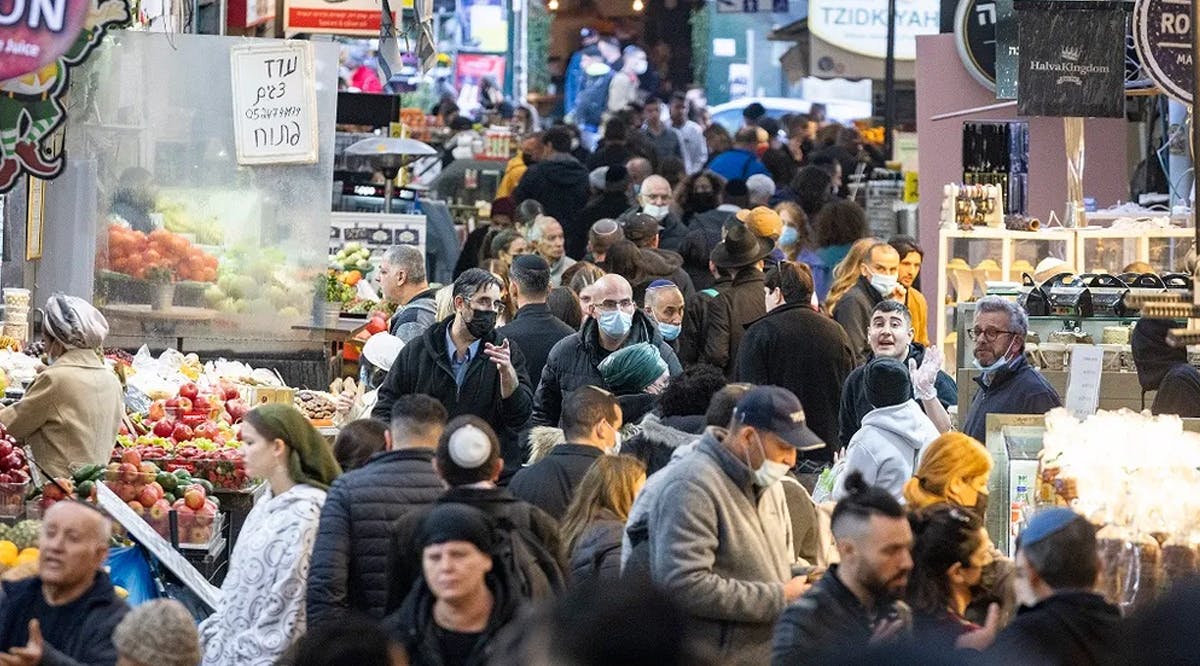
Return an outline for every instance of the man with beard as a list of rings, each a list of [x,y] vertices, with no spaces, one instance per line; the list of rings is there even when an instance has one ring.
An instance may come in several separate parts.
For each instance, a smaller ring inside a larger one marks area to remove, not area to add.
[[[865,651],[868,647],[894,638],[907,630],[911,612],[898,598],[904,593],[912,566],[911,551],[913,537],[904,510],[895,498],[882,489],[867,485],[859,473],[851,473],[844,482],[847,494],[834,508],[831,525],[840,558],[806,594],[785,610],[775,630],[772,662],[773,666],[791,666],[826,663]]]

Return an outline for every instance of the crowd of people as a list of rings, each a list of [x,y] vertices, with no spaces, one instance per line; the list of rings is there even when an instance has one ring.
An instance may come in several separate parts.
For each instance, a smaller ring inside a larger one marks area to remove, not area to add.
[[[988,485],[994,462],[982,444],[987,414],[1041,414],[1061,403],[1054,389],[1025,359],[1028,316],[1009,299],[983,297],[968,333],[979,380],[971,404],[959,406],[919,289],[923,250],[912,237],[872,238],[861,206],[846,197],[848,176],[873,161],[855,131],[804,114],[774,120],[752,105],[737,133],[694,122],[686,98],[642,99],[635,84],[646,54],[596,41],[582,51],[573,122],[527,135],[504,177],[489,223],[468,236],[452,284],[430,285],[421,254],[402,246],[387,251],[377,274],[384,297],[400,305],[387,331],[367,341],[362,374],[370,391],[351,406],[332,450],[295,409],[267,405],[250,411],[242,428],[247,473],[269,484],[235,544],[217,609],[195,629],[172,601],[126,611],[102,568],[111,526],[83,503],[61,502],[45,515],[40,577],[6,585],[0,607],[0,664],[653,664],[1004,663],[1071,665],[1121,663],[1165,628],[1123,618],[1093,589],[1100,571],[1094,527],[1066,508],[1038,512],[1021,533],[1013,560],[997,552],[984,525]],[[39,429],[21,403],[0,413],[10,431]],[[62,345],[63,358],[90,343]]]

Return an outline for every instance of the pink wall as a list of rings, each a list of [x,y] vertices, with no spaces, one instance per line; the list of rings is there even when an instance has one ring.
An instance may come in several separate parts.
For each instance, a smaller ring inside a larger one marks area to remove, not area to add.
[[[1002,120],[1018,118],[1014,107],[932,122],[931,116],[998,103],[994,94],[976,82],[961,64],[952,33],[917,37],[916,99],[919,160],[919,240],[926,253],[924,264],[930,268],[927,275],[936,275],[938,241],[938,221],[943,185],[961,180],[961,127],[965,120]],[[1100,208],[1129,199],[1126,151],[1126,122],[1122,119],[1088,119],[1085,124],[1085,160],[1084,183],[1085,196],[1095,198]],[[1065,208],[1066,175],[1063,124],[1061,118],[1030,118],[1029,213],[1045,222],[1052,209],[1062,216]],[[931,282],[926,289],[932,312],[937,293]]]

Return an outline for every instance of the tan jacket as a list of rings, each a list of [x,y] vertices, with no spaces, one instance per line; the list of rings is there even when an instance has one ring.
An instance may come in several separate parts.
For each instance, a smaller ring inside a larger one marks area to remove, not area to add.
[[[65,353],[35,379],[20,402],[0,411],[0,420],[12,435],[29,445],[35,460],[47,472],[57,477],[69,477],[71,463],[107,463],[114,445],[124,411],[122,391],[118,378],[94,350],[74,349]]]

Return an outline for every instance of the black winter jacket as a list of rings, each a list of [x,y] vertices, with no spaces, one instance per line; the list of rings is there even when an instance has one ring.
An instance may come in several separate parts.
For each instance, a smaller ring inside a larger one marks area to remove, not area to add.
[[[729,289],[708,302],[706,316],[707,330],[701,335],[705,342],[700,361],[721,368],[728,378],[733,378],[736,372],[740,344],[748,325],[766,314],[764,294],[764,273],[755,267],[745,267],[738,270]]]
[[[691,278],[696,290],[701,290],[712,286],[714,279],[709,269],[709,261],[713,250],[721,240],[724,227],[734,216],[735,212],[727,210],[713,209],[692,216],[687,225],[688,230],[687,235],[681,242],[678,250],[684,260],[684,268]]]
[[[798,666],[839,663],[844,659],[867,649],[877,617],[889,615],[894,609],[894,605],[884,606],[874,618],[837,576],[838,566],[834,564],[815,585],[799,599],[786,608],[775,629],[771,664],[775,666]]]
[[[1143,409],[1145,405],[1145,392],[1156,391],[1151,408],[1153,414],[1173,414],[1186,418],[1200,417],[1200,371],[1188,364],[1186,350],[1169,346],[1165,340],[1169,330],[1178,326],[1175,321],[1158,319],[1140,319],[1134,329],[1131,341],[1133,358],[1143,394]]]
[[[832,313],[833,318],[840,324],[848,335],[853,352],[855,365],[863,365],[870,357],[871,353],[867,333],[874,307],[883,300],[883,296],[871,284],[867,278],[860,276],[855,284],[836,304]]]
[[[595,446],[564,443],[553,447],[548,455],[532,465],[521,468],[512,478],[509,488],[513,495],[539,508],[557,520],[563,518],[577,488],[583,477],[604,453]]]
[[[528,168],[512,195],[516,205],[529,198],[543,204],[545,214],[559,221],[564,231],[567,255],[578,260],[586,250],[588,227],[581,222],[581,214],[588,201],[589,192],[588,169],[573,157],[565,154],[556,154],[550,158],[539,162]]]
[[[806,425],[826,443],[826,447],[803,454],[806,459],[830,462],[838,441],[838,413],[843,385],[853,366],[850,344],[844,331],[834,321],[805,304],[786,304],[773,310],[749,326],[738,353],[737,376],[739,381],[787,388],[796,395],[805,411]]]
[[[599,581],[602,585],[617,583],[621,573],[621,557],[622,539],[625,523],[614,514],[606,509],[600,509],[596,518],[583,529],[571,553],[569,566],[571,584],[576,585],[589,581]]]
[[[512,363],[518,375],[519,385],[510,397],[501,399],[499,373],[484,352],[484,343],[499,345],[506,338],[495,331],[485,340],[481,340],[476,355],[470,360],[462,390],[458,388],[449,361],[445,331],[455,318],[449,317],[431,327],[420,337],[409,342],[399,354],[378,393],[378,400],[371,417],[389,423],[393,402],[402,395],[421,393],[429,395],[442,402],[451,418],[464,414],[472,414],[488,422],[501,438],[502,455],[506,459],[520,459],[523,454],[515,434],[525,427],[532,410],[532,391],[524,357],[518,343],[510,343]]]
[[[432,611],[436,600],[423,578],[419,579],[399,610],[386,618],[381,624],[391,637],[403,646],[408,656],[408,663],[414,666],[483,666],[489,663],[492,654],[498,644],[496,638],[505,627],[516,618],[520,610],[520,599],[511,581],[507,579],[501,567],[494,567],[492,572],[487,574],[485,580],[493,596],[493,608],[487,625],[480,635],[467,659],[460,664],[448,664],[442,649],[439,633]]]
[[[1022,607],[1012,621],[998,636],[992,647],[985,655],[984,662],[988,664],[1017,664],[1037,666],[1087,666],[1117,663],[1116,658],[1122,648],[1121,617],[1120,610],[1098,595],[1083,591],[1060,592],[1031,607]]]
[[[512,322],[498,330],[499,334],[511,340],[519,346],[525,357],[528,375],[532,381],[539,381],[551,349],[562,339],[577,332],[552,314],[545,303],[525,305],[518,310]],[[522,461],[514,461],[518,466]]]
[[[565,239],[566,253],[574,259],[587,259],[583,255],[586,250],[588,238],[588,231],[598,220],[607,219],[617,220],[623,213],[629,209],[630,201],[627,193],[623,190],[616,192],[605,192],[589,200],[579,214],[579,227],[582,231],[582,239],[577,241],[573,244],[570,238]],[[572,254],[572,249],[582,248],[579,255]]]
[[[561,539],[558,521],[529,503],[519,499],[505,488],[482,488],[461,486],[448,489],[430,506],[422,507],[406,513],[392,524],[390,542],[387,555],[387,613],[392,612],[400,606],[417,581],[422,578],[421,553],[416,544],[416,534],[421,523],[436,504],[459,503],[474,507],[491,517],[519,527],[526,527],[555,558],[561,559]]]
[[[697,292],[695,296],[685,300],[685,307],[681,333],[677,340],[680,360],[687,367],[699,362],[704,350],[707,324],[708,303],[732,286],[732,277],[722,277],[712,281],[711,273],[708,278],[712,285]]]
[[[1003,414],[1043,414],[1062,404],[1057,392],[1041,374],[1026,362],[1024,356],[1020,356],[992,374],[990,381],[986,382],[983,376],[974,378],[980,388],[974,396],[962,424],[961,431],[981,442],[986,442],[986,417],[988,413]]]
[[[559,341],[551,351],[535,394],[532,424],[558,427],[564,396],[584,386],[591,385],[607,388],[597,366],[609,353],[600,345],[598,324],[594,318],[587,318],[581,331]],[[668,366],[669,374],[673,377],[681,374],[682,368],[677,357],[661,336],[657,328],[640,309],[634,312],[632,326],[623,347],[643,342],[647,342],[656,346]]]
[[[855,368],[846,379],[842,392],[839,422],[840,426],[839,442],[842,448],[848,446],[851,438],[861,427],[862,418],[873,409],[866,395],[865,378],[865,363]],[[946,407],[957,404],[957,386],[955,380],[943,371],[939,371],[935,383],[938,400]],[[905,364],[910,359],[915,361],[918,366],[923,362],[926,347],[915,342],[911,342]]]
[[[401,516],[434,502],[444,491],[444,485],[432,467],[433,451],[426,449],[404,449],[375,454],[361,467],[338,478],[329,489],[322,512],[309,570],[306,604],[308,623],[313,626],[343,618],[355,611],[380,620],[385,614],[389,579],[387,568],[391,525]]]
[[[128,604],[117,598],[108,573],[97,572],[93,585],[81,598],[70,604],[75,615],[69,627],[61,626],[53,634],[43,623],[44,653],[41,663],[45,666],[113,666],[117,661],[117,651],[111,640],[112,633],[129,609]],[[0,653],[15,647],[24,647],[28,642],[28,626],[31,619],[37,618],[34,611],[42,594],[42,580],[35,577],[22,580],[3,583],[3,596],[0,600]]]

